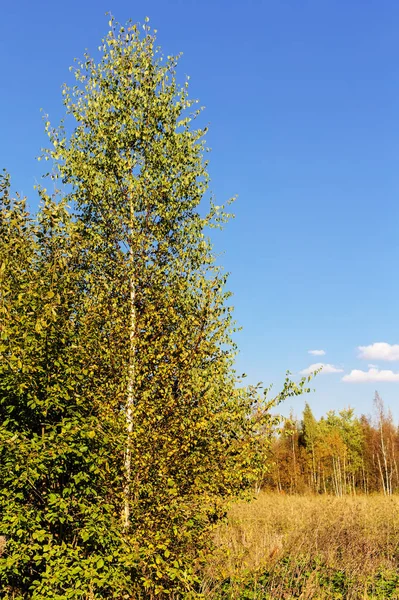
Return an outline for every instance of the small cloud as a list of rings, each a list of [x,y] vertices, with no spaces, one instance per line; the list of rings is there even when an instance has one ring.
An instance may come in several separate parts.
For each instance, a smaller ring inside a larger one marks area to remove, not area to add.
[[[368,368],[371,369],[377,369],[379,368],[378,365],[372,364],[368,364]]]
[[[328,374],[339,373],[343,372],[343,369],[337,367],[331,364],[319,363],[315,363],[306,368],[301,371],[300,372],[301,375],[307,376],[311,374],[315,371],[321,369],[322,369],[320,374]]]
[[[388,343],[383,342],[379,342],[366,346],[358,346],[359,354],[359,358],[367,360],[376,360],[395,361],[399,361],[399,344],[392,345]]]
[[[309,350],[308,353],[315,356],[323,356],[327,353],[323,350]]]
[[[391,370],[380,370],[377,368],[369,368],[368,371],[357,370],[353,370],[342,378],[342,381],[350,383],[378,382],[399,382],[399,373],[396,373]]]

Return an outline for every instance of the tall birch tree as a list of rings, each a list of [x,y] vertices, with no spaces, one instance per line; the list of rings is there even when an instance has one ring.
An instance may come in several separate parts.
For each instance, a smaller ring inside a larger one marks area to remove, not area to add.
[[[54,128],[46,116],[45,125],[51,144],[41,157],[52,165],[48,176],[65,191],[57,204],[41,189],[44,204],[30,242],[22,245],[33,257],[20,276],[30,275],[35,297],[44,297],[50,320],[40,318],[26,326],[26,337],[36,344],[32,357],[50,356],[39,387],[47,390],[44,404],[35,403],[36,424],[44,422],[44,429],[20,431],[16,420],[13,427],[27,447],[34,442],[38,464],[35,488],[43,490],[29,513],[40,522],[39,544],[29,545],[30,522],[12,519],[14,508],[21,514],[29,500],[17,485],[12,505],[4,501],[7,517],[2,520],[11,539],[8,556],[0,558],[0,578],[17,597],[58,598],[67,589],[70,598],[116,598],[178,597],[199,592],[201,564],[210,546],[210,531],[226,513],[229,501],[254,486],[260,468],[264,469],[265,448],[274,419],[269,415],[272,403],[255,388],[244,389],[234,373],[233,321],[224,271],[216,264],[208,232],[211,227],[221,227],[229,216],[211,201],[206,212],[208,181],[204,128],[193,126],[201,111],[188,94],[188,82],[179,85],[176,74],[177,57],[164,58],[155,44],[155,35],[145,23],[143,30],[135,25],[120,26],[111,19],[109,32],[100,47],[97,61],[88,54],[73,69],[77,85],[63,88],[66,122]],[[304,390],[287,379],[277,401]],[[16,569],[13,561],[18,562],[18,534],[25,539],[26,561]],[[13,410],[14,395],[3,387],[2,410]],[[5,452],[9,465],[18,463],[15,448]],[[20,403],[23,415],[32,390],[28,388]],[[32,373],[37,374],[43,368],[32,362]],[[10,433],[7,427],[1,430],[4,441]],[[15,292],[17,314],[23,313]],[[30,571],[33,557],[38,557],[35,569]]]

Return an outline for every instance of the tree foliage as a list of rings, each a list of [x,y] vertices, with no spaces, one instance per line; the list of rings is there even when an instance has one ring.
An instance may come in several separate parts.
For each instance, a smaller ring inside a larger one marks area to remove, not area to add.
[[[337,496],[348,494],[381,492],[385,495],[391,495],[399,490],[399,432],[393,423],[392,415],[386,410],[380,396],[376,393],[375,416],[356,416],[353,409],[349,408],[339,412],[329,411],[326,416],[316,420],[309,405],[305,405],[301,422],[291,416],[286,422],[280,433],[276,431],[268,456],[270,467],[262,480],[263,486],[276,488],[281,492],[300,493],[312,491],[318,493],[331,493]]]
[[[163,58],[147,23],[142,34],[136,25],[119,26],[111,19],[109,33],[102,43],[97,62],[87,54],[74,70],[76,85],[63,88],[66,122],[53,128],[46,116],[45,125],[51,144],[41,157],[53,165],[48,175],[56,187],[52,196],[40,187],[41,207],[35,218],[28,215],[23,198],[10,199],[8,176],[2,179],[0,228],[1,326],[0,367],[0,521],[8,543],[0,561],[0,588],[3,598],[123,598],[180,597],[198,594],[201,564],[210,548],[211,531],[224,515],[231,499],[253,487],[262,464],[272,422],[271,403],[255,388],[244,388],[234,372],[233,324],[225,275],[215,261],[207,229],[221,226],[229,216],[212,202],[205,217],[199,204],[205,201],[208,182],[203,129],[192,127],[199,112],[188,94],[188,84],[178,85],[175,72],[177,58]],[[303,391],[288,379],[278,399]]]

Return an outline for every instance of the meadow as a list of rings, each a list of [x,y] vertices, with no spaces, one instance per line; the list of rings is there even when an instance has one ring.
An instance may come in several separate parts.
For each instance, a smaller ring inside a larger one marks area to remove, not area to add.
[[[281,403],[311,391],[311,382],[324,363],[286,374],[280,391],[273,398],[261,384],[247,384],[237,365],[236,326],[227,274],[213,245],[213,232],[229,222],[231,199],[216,205],[209,185],[207,128],[196,96],[191,97],[188,79],[177,74],[180,54],[163,56],[148,17],[141,23],[120,24],[109,14],[108,29],[93,57],[86,52],[71,66],[71,78],[62,87],[63,118],[57,125],[43,112],[47,142],[37,159],[47,165],[32,199],[19,194],[7,169],[0,174],[0,598],[6,600],[125,600],[399,598],[399,497],[393,495],[399,488],[399,430],[376,392],[373,416],[357,415],[351,407],[316,418],[307,402],[301,419],[280,417],[273,411]],[[351,371],[367,381],[398,380],[396,373],[370,367],[370,372]],[[382,342],[358,349],[384,350],[381,360],[398,360],[397,346]],[[270,236],[255,203],[248,212],[262,239]],[[293,240],[284,211],[276,241]],[[257,489],[274,489],[246,503],[236,500]],[[263,296],[255,269],[253,296]],[[21,161],[16,182],[19,189],[26,162]],[[325,373],[343,373],[328,362]],[[326,350],[307,350],[313,356],[324,356]],[[243,263],[246,274],[255,252]],[[278,339],[287,320],[284,312]],[[323,329],[311,312],[317,331]],[[283,296],[284,287],[271,287]],[[304,232],[309,226],[307,209]]]
[[[250,503],[238,503],[232,509],[227,523],[220,527],[215,538],[220,549],[208,567],[202,590],[207,598],[218,599],[315,599],[399,599],[399,496],[385,497],[381,495],[348,497],[284,495],[276,493],[262,493]]]

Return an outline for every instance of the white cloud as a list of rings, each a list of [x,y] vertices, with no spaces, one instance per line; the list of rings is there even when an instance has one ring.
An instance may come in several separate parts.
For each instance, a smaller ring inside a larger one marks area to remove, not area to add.
[[[323,350],[309,350],[308,353],[312,355],[319,356],[323,356],[327,353]]]
[[[321,368],[322,369],[320,374],[326,374],[339,373],[343,372],[343,369],[337,367],[331,364],[319,363],[315,363],[306,368],[301,371],[300,370],[300,374],[306,376]]]
[[[352,383],[375,382],[399,382],[399,373],[396,373],[391,370],[380,370],[377,368],[369,368],[368,371],[357,370],[353,370],[342,378],[342,381]]]
[[[369,368],[373,369],[371,368],[377,369],[379,368],[378,365],[372,364],[368,364],[368,368],[371,369]]]
[[[366,346],[358,346],[359,354],[359,358],[371,360],[399,361],[399,344],[392,345],[388,343],[383,342],[379,342]]]

